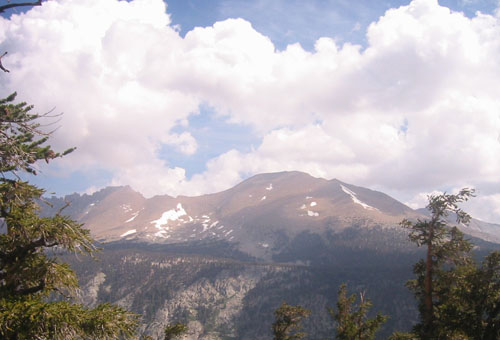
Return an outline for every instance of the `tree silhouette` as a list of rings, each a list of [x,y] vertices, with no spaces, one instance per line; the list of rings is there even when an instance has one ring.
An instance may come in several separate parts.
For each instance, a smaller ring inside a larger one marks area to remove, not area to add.
[[[9,3],[5,5],[0,5],[0,13],[4,13],[7,10],[13,8],[19,7],[23,7],[32,6],[30,7],[36,6],[40,6],[42,5],[42,1],[40,0],[39,1],[29,2],[17,2]]]

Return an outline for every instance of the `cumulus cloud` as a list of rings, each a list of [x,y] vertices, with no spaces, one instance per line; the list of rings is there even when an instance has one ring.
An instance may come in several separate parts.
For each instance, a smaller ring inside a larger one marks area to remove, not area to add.
[[[162,140],[163,143],[174,146],[178,151],[187,155],[192,155],[197,152],[198,144],[195,138],[188,132],[184,132],[180,134],[173,133],[175,134],[168,135],[164,138]]]
[[[113,174],[112,184],[129,184],[146,194],[199,194],[225,189],[252,174],[269,171],[300,170],[322,177],[339,179],[392,192],[406,192],[406,201],[416,204],[419,194],[459,187],[465,183],[486,185],[498,182],[500,170],[500,88],[497,83],[500,78],[500,16],[480,14],[470,18],[441,6],[434,0],[414,0],[409,5],[390,10],[367,28],[367,47],[350,44],[338,45],[332,37],[319,38],[312,53],[295,44],[278,51],[271,40],[242,19],[228,19],[207,27],[196,27],[182,38],[171,24],[162,0],[68,0],[49,1],[25,14],[0,19],[0,48],[10,52],[5,62],[12,72],[0,82],[2,95],[17,89],[21,97],[42,110],[53,108],[65,112],[61,128],[54,135],[56,147],[78,146],[78,153],[57,164],[59,170],[105,169]],[[197,157],[198,143],[190,132],[189,119],[203,105],[213,107],[217,115],[229,123],[247,125],[262,141],[249,152],[231,150],[208,161],[206,171],[187,178],[185,170],[169,162],[169,157],[159,151],[169,147],[190,157]],[[482,197],[493,206],[497,206],[499,190]],[[494,208],[488,218],[500,221],[500,211]],[[474,210],[486,217],[486,212],[475,205]]]
[[[95,167],[111,170],[123,177],[124,169],[139,164],[150,164],[155,167],[159,161],[157,152],[163,144],[174,144],[184,153],[191,154],[196,151],[196,141],[187,133],[176,135],[169,131],[198,109],[199,101],[193,94],[171,87],[153,85],[145,73],[146,66],[159,57],[158,50],[174,49],[182,40],[171,26],[162,1],[150,0],[138,0],[133,2],[89,0],[78,1],[49,1],[25,14],[12,16],[10,20],[1,18],[2,47],[9,51],[9,60],[12,72],[0,85],[3,94],[17,89],[20,98],[34,104],[38,110],[49,110],[56,105],[56,112],[65,112],[59,128],[54,135],[54,146],[60,149],[70,146],[77,146],[78,152],[70,156],[70,161],[57,162],[59,166],[72,170]],[[165,70],[175,68],[165,60]]]
[[[429,199],[430,196],[435,196],[439,195],[444,194],[444,192],[436,190],[427,193],[423,192],[419,193],[412,198],[411,201],[405,202],[405,204],[414,209],[423,208],[427,206]]]

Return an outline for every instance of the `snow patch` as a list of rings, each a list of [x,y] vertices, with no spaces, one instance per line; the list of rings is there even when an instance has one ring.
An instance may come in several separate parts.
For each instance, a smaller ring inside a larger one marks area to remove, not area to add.
[[[311,202],[310,205],[312,207],[316,206],[318,204],[315,202]]]
[[[306,196],[306,200],[310,199],[314,198],[310,196]]]
[[[138,210],[137,212],[133,213],[133,216],[129,219],[124,222],[126,223],[133,221],[137,216],[138,216],[139,212]]]
[[[158,219],[150,222],[151,224],[155,224],[155,227],[159,229],[164,225],[168,224],[169,221],[174,221],[178,220],[181,216],[187,215],[186,211],[182,207],[181,203],[178,203],[176,209],[169,210],[163,213],[161,217]]]
[[[304,204],[299,208],[302,209],[306,209],[307,206]]]
[[[361,201],[357,198],[355,193],[349,189],[342,185],[341,186],[342,190],[349,195],[352,199],[354,203],[361,205],[364,209],[369,210],[379,210]]]
[[[273,190],[273,186],[271,182],[268,187],[264,188],[268,191],[269,191]]]
[[[165,230],[161,230],[157,232],[153,235],[157,237],[168,238],[169,236],[170,235],[165,235],[163,234],[167,232]]]
[[[308,210],[307,212],[308,216],[313,217],[318,217],[319,215],[319,213],[317,212],[312,211]]]
[[[123,237],[136,233],[136,229],[131,229],[133,230],[129,230],[121,235],[120,237]]]
[[[265,243],[264,244],[263,242],[262,247],[267,248],[269,247],[269,244]]]
[[[264,195],[261,199],[261,201],[266,200],[267,197],[265,196]]]

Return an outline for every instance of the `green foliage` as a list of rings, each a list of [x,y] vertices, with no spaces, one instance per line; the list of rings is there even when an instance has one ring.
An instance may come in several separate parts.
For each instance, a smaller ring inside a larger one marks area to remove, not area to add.
[[[500,339],[500,252],[496,251],[488,255],[480,266],[473,264],[459,267],[442,278],[443,284],[443,291],[442,304],[438,306],[437,311],[441,324],[441,333],[445,335],[456,334],[465,339]]]
[[[165,334],[164,340],[172,340],[177,339],[188,331],[188,328],[186,324],[180,323],[179,322],[172,325],[168,325],[165,329],[164,332],[164,336]]]
[[[136,324],[136,316],[119,307],[103,303],[94,309],[88,309],[81,305],[71,303],[64,301],[49,303],[36,296],[24,298],[0,300],[0,333],[3,339],[52,339],[56,340],[71,339],[116,339],[118,335],[129,337],[135,332]]]
[[[102,304],[93,309],[65,301],[47,302],[48,295],[58,295],[63,298],[69,297],[78,286],[77,278],[67,264],[59,263],[56,258],[50,254],[47,250],[79,253],[92,256],[96,250],[88,231],[79,224],[59,213],[52,217],[39,217],[39,206],[44,190],[19,179],[18,172],[25,172],[36,175],[36,162],[42,160],[49,161],[73,151],[72,148],[60,154],[53,151],[51,147],[45,145],[51,133],[42,132],[38,120],[48,115],[38,115],[29,113],[32,108],[24,103],[12,104],[15,98],[14,94],[0,101],[0,216],[7,227],[6,233],[0,235],[0,335],[2,339],[113,339],[132,336],[137,324],[137,317],[121,308],[107,304]]]
[[[57,153],[48,145],[44,145],[50,137],[50,133],[45,132],[41,129],[41,125],[38,121],[44,118],[53,118],[58,116],[52,116],[48,114],[33,114],[29,112],[34,108],[24,102],[16,104],[13,103],[17,94],[14,93],[6,98],[0,100],[0,173],[3,175],[8,172],[25,171],[29,173],[36,174],[35,163],[39,160],[44,160],[48,163],[51,160],[65,155],[73,151],[76,148],[71,148],[61,153]]]
[[[471,220],[469,215],[459,208],[458,204],[463,202],[474,196],[474,190],[468,189],[462,189],[457,195],[446,194],[430,196],[427,208],[431,214],[430,220],[418,220],[414,222],[403,220],[400,225],[410,230],[409,239],[419,246],[426,246],[426,258],[415,264],[413,271],[416,276],[415,280],[408,282],[407,286],[413,291],[419,303],[420,321],[414,328],[415,333],[423,339],[438,339],[442,329],[438,308],[448,299],[447,291],[450,284],[461,284],[457,282],[449,282],[455,278],[456,269],[462,266],[470,265],[472,261],[470,254],[473,245],[463,238],[463,234],[455,227],[448,227],[446,219],[450,213],[455,213],[457,223],[467,223]]]
[[[418,338],[415,334],[411,333],[399,332],[395,332],[387,339],[390,340],[418,340]]]
[[[347,288],[345,284],[342,284],[339,288],[338,293],[337,312],[332,308],[327,309],[336,323],[336,339],[341,340],[372,340],[375,338],[375,334],[383,323],[387,320],[387,317],[382,315],[379,313],[372,319],[367,319],[367,314],[372,306],[371,302],[369,300],[365,300],[364,293],[360,293],[360,301],[359,306],[355,307],[356,297],[354,294],[347,296]]]
[[[410,229],[410,239],[418,245],[427,247],[427,258],[414,265],[415,280],[408,282],[408,287],[412,290],[419,301],[420,321],[413,329],[419,339],[464,339],[491,340],[500,338],[500,252],[491,252],[479,266],[475,263],[471,254],[472,244],[464,239],[463,234],[454,227],[448,227],[445,218],[451,211],[457,215],[457,223],[468,223],[471,217],[456,205],[473,197],[473,190],[463,189],[458,195],[444,195],[430,196],[428,208],[431,212],[431,220],[413,223],[403,220],[402,225]]]
[[[7,188],[6,191],[15,193],[14,198],[9,200],[4,196],[4,191],[0,190],[0,201],[5,212],[4,220],[8,228],[8,233],[0,236],[0,265],[2,269],[0,273],[0,297],[25,295],[40,292],[46,295],[53,291],[62,291],[77,287],[77,279],[67,265],[57,263],[55,257],[49,257],[44,250],[48,248],[57,248],[79,253],[91,254],[96,251],[88,232],[75,222],[66,217],[59,215],[49,218],[42,218],[37,215],[38,210],[37,201],[41,199],[42,191],[27,183],[18,181],[12,182],[8,181],[0,184],[0,188]]]
[[[300,306],[293,306],[286,304],[284,301],[279,308],[275,310],[275,321],[272,326],[274,340],[298,340],[303,338],[307,335],[303,332],[298,332],[302,328],[301,323],[302,319],[310,315],[310,311]]]

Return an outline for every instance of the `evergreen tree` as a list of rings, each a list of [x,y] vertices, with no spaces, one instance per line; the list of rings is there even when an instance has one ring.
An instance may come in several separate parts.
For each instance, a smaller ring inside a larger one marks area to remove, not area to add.
[[[426,257],[417,263],[413,270],[417,279],[408,282],[408,286],[414,293],[419,303],[420,321],[414,328],[414,332],[422,339],[448,339],[461,336],[453,331],[453,335],[446,325],[448,321],[441,312],[451,298],[450,287],[465,284],[457,274],[462,270],[473,265],[473,261],[470,252],[473,244],[464,239],[463,234],[455,227],[448,227],[446,218],[451,213],[455,213],[457,223],[468,223],[471,217],[457,206],[475,195],[472,189],[462,189],[457,195],[444,194],[430,196],[427,208],[431,214],[430,219],[413,222],[406,220],[402,221],[401,225],[410,230],[409,239],[419,246],[426,246]]]
[[[380,327],[388,318],[378,313],[374,319],[368,319],[367,314],[372,306],[371,302],[365,298],[364,292],[360,294],[360,301],[359,306],[355,307],[356,297],[353,293],[349,298],[347,295],[347,288],[345,284],[341,284],[338,292],[337,311],[332,308],[327,309],[336,323],[336,339],[341,340],[372,340],[375,338],[375,334]]]
[[[5,339],[111,339],[131,337],[137,326],[137,316],[119,307],[108,304],[102,304],[93,309],[72,303],[67,299],[78,286],[77,279],[74,273],[67,264],[59,263],[54,255],[58,251],[66,251],[93,256],[96,250],[88,231],[79,224],[60,213],[52,217],[40,217],[38,213],[44,190],[21,180],[19,176],[22,173],[36,175],[38,162],[44,159],[47,163],[74,150],[70,149],[58,154],[46,143],[51,135],[42,130],[39,121],[48,115],[31,114],[32,107],[24,103],[14,104],[16,93],[0,101],[0,216],[4,230],[0,236],[0,338]],[[59,301],[49,303],[48,296],[59,296]]]
[[[480,266],[473,264],[460,267],[453,271],[447,272],[447,275],[442,278],[445,297],[438,309],[439,316],[442,321],[442,334],[459,334],[464,338],[482,340],[500,339],[500,252],[496,251],[491,253],[485,258]]]
[[[303,339],[306,335],[306,333],[298,331],[302,328],[301,323],[302,319],[310,315],[310,310],[304,308],[300,306],[293,306],[286,304],[284,301],[279,308],[275,310],[275,321],[272,326],[273,334],[274,335],[273,340],[298,340]]]

